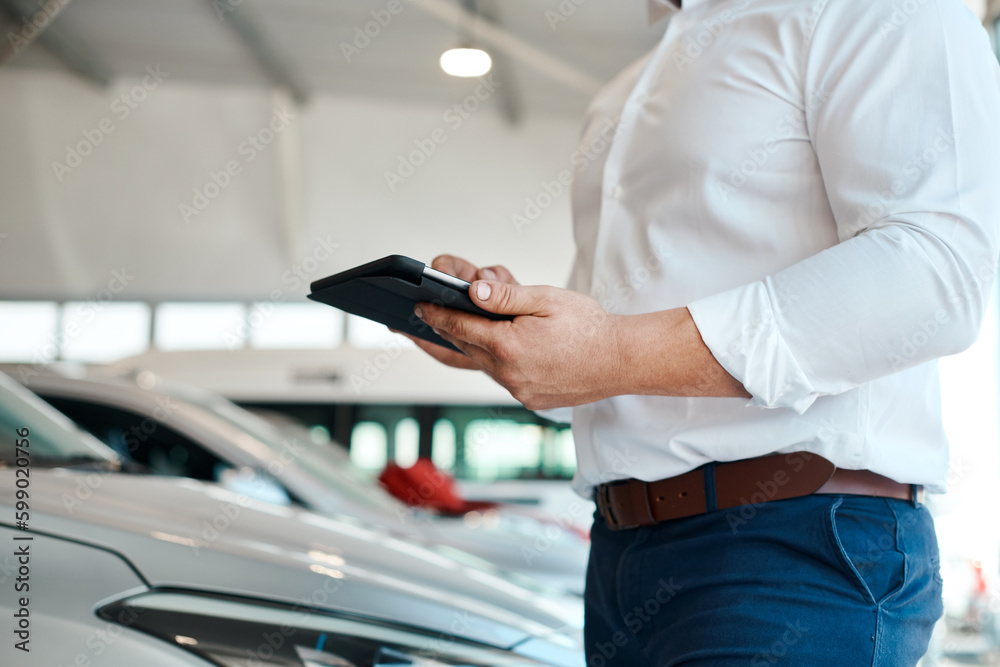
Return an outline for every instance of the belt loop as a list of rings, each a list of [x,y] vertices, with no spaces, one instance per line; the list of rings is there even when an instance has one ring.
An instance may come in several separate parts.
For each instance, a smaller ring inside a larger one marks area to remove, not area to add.
[[[712,462],[702,466],[703,472],[705,495],[706,513],[712,513],[718,510],[717,502],[716,485],[715,468],[718,462]]]
[[[914,483],[910,485],[911,498],[911,502],[914,507],[919,509],[921,505],[920,498],[920,487]]]

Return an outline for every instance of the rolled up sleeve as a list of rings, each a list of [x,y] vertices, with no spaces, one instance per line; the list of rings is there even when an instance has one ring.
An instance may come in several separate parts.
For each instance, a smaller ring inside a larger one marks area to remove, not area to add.
[[[944,0],[914,0],[912,12],[886,14],[884,6],[862,3],[828,23],[820,11],[802,64],[803,98],[819,101],[805,109],[809,135],[818,159],[839,239],[837,244],[761,280],[695,301],[687,306],[712,354],[752,394],[750,405],[804,411],[820,396],[841,393],[868,381],[965,349],[976,339],[994,279],[1000,245],[1000,73],[985,32],[971,13]]]

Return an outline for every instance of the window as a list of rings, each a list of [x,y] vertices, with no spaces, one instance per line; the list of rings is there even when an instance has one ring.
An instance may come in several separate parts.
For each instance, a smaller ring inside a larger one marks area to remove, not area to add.
[[[510,420],[480,419],[469,423],[465,431],[465,456],[469,478],[482,480],[505,479],[536,476],[541,466],[543,428],[535,424],[521,424]]]
[[[248,317],[251,347],[266,349],[282,348],[286,349],[299,348],[326,348],[338,345],[342,342],[343,332],[343,315],[340,311],[324,305],[316,304],[299,304],[262,302],[253,304],[250,309]]]
[[[62,342],[61,358],[68,360],[95,363],[102,363],[142,353],[148,349],[150,337],[150,322],[151,312],[148,304],[135,302],[125,303],[104,303],[89,301],[85,302],[70,302],[63,305],[61,322]]]
[[[201,349],[237,349],[245,347],[251,332],[247,321],[246,306],[238,303],[163,303],[157,307],[155,324],[154,341],[157,348],[163,351]]]
[[[351,437],[350,450],[350,457],[353,463],[364,470],[380,472],[387,463],[388,440],[386,430],[381,424],[374,422],[360,422],[354,426]]]
[[[433,432],[432,460],[436,467],[443,470],[450,470],[454,468],[455,464],[456,442],[456,434],[454,425],[448,420],[437,420],[434,425]]]
[[[411,467],[418,459],[419,441],[419,427],[417,421],[413,418],[406,418],[397,422],[395,429],[395,448],[394,460],[400,467]]]
[[[10,362],[22,362],[45,363],[59,358],[61,343],[57,334],[59,314],[57,303],[52,302],[0,302],[0,360]]]
[[[78,400],[44,395],[45,400],[110,447],[125,460],[131,460],[159,475],[178,476],[216,482],[225,468],[231,467],[208,450],[155,419],[121,409]]]

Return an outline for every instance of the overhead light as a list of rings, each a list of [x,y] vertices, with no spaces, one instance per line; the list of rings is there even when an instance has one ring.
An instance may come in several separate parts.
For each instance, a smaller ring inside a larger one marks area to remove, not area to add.
[[[492,60],[488,53],[482,49],[471,47],[460,47],[446,50],[440,58],[440,64],[443,71],[450,75],[458,77],[479,77],[490,71],[492,64]]]

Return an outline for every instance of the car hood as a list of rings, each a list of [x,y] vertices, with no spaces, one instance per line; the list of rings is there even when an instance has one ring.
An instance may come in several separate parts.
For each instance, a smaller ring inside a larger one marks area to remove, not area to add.
[[[35,468],[31,477],[31,529],[110,548],[127,558],[151,585],[236,594],[353,613],[446,634],[457,634],[504,649],[533,638],[563,635],[577,642],[583,619],[579,598],[543,596],[508,582],[499,573],[476,567],[399,539],[386,531],[340,521],[295,508],[270,505],[194,480],[130,475],[100,471]],[[13,506],[15,485],[12,470],[0,471],[0,502]]]

